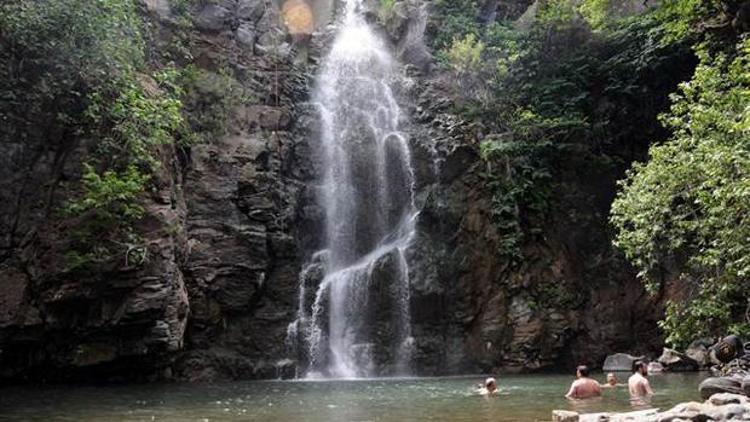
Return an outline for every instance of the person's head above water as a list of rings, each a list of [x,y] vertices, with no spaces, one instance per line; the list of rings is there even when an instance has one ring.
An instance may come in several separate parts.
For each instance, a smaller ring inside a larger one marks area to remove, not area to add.
[[[488,390],[486,391],[492,392],[496,390],[497,386],[495,378],[491,377],[490,377],[485,380],[485,382],[484,387]]]
[[[576,376],[579,378],[585,378],[589,377],[590,372],[589,369],[586,365],[579,365],[576,370]]]
[[[648,376],[648,366],[646,362],[641,360],[636,360],[633,365],[633,372],[635,373],[639,373],[644,376]]]
[[[617,383],[617,379],[615,375],[615,374],[610,372],[610,373],[607,374],[606,379],[607,384],[611,386],[615,386]]]

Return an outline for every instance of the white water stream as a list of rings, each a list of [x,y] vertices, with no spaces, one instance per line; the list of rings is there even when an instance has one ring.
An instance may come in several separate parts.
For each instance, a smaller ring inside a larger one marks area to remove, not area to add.
[[[331,50],[325,59],[317,79],[313,100],[319,107],[322,131],[319,146],[322,150],[324,177],[319,197],[325,216],[326,248],[314,255],[310,266],[322,268],[323,276],[313,300],[307,300],[311,267],[305,268],[300,276],[300,300],[298,318],[289,328],[290,339],[295,346],[305,348],[308,364],[304,374],[309,377],[353,378],[409,373],[413,343],[410,330],[409,299],[409,269],[405,253],[414,235],[417,212],[414,205],[414,177],[407,140],[399,130],[401,112],[390,86],[397,77],[398,66],[385,43],[365,20],[362,0],[345,0],[343,15]]]

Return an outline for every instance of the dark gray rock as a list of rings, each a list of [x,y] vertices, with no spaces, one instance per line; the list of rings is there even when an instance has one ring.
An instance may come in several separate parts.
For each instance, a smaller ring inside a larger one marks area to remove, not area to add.
[[[202,30],[212,32],[218,32],[228,27],[228,23],[231,16],[230,10],[221,6],[213,4],[206,4],[196,17],[194,21],[196,27]]]
[[[685,355],[696,362],[700,368],[707,368],[711,363],[709,352],[709,348],[712,343],[710,339],[701,339],[692,342],[685,351]]]
[[[716,406],[722,406],[728,404],[743,404],[748,402],[747,397],[743,395],[728,393],[718,393],[710,396],[708,401],[712,404]]]
[[[742,378],[734,377],[713,377],[705,379],[699,386],[700,395],[706,400],[715,394],[720,393],[743,394],[742,383]]]
[[[251,52],[255,44],[256,35],[252,27],[245,24],[241,24],[238,28],[235,33],[237,41],[242,47],[249,49]]]
[[[674,372],[678,372],[695,371],[699,369],[699,364],[694,360],[687,356],[687,355],[668,348],[664,348],[662,353],[658,360],[658,362],[662,364],[667,371]]]
[[[641,360],[644,358],[622,353],[618,353],[613,355],[608,355],[605,360],[602,367],[603,371],[624,371],[631,372],[633,369],[633,365],[636,360]]]
[[[171,10],[169,0],[140,0],[142,4],[144,4],[146,8],[149,12],[154,14],[158,20],[164,21],[168,21],[171,16]]]
[[[263,15],[268,5],[264,0],[239,0],[238,2],[236,16],[241,20],[253,23],[257,22]]]

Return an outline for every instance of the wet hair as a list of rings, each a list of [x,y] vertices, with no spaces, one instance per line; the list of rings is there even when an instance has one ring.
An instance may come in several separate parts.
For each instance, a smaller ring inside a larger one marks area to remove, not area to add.
[[[495,378],[489,377],[491,378],[487,378],[485,382],[485,387],[489,387],[491,385],[495,385],[496,387],[496,382]]]
[[[632,372],[634,373],[639,371],[642,368],[646,368],[648,367],[646,362],[642,360],[636,360],[633,364]]]
[[[581,374],[579,375],[583,377],[588,377],[590,372],[588,367],[585,365],[579,365],[577,368],[577,372]]]

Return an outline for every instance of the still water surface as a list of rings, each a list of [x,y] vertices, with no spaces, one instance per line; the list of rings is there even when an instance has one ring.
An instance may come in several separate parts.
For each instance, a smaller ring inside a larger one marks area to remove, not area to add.
[[[240,382],[206,385],[175,384],[118,386],[114,387],[70,387],[12,388],[0,389],[0,420],[65,421],[401,421],[424,420],[449,421],[549,421],[552,409],[568,409],[588,412],[632,410],[626,387],[606,391],[601,399],[582,404],[569,403],[563,396],[573,378],[560,375],[499,376],[501,394],[497,397],[487,398],[475,395],[473,389],[484,377],[425,378],[336,381]],[[697,387],[703,376],[698,374],[670,374],[650,377],[655,393],[651,407],[667,408],[679,402],[700,399]],[[624,382],[628,374],[618,377]]]

